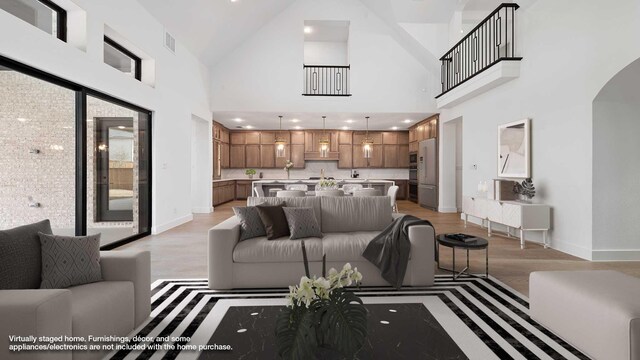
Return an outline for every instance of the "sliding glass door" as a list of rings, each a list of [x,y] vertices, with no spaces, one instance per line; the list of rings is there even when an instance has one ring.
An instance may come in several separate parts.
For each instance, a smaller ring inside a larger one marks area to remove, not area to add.
[[[151,225],[151,115],[149,111],[82,87],[4,58],[0,57],[0,230],[49,219],[55,234],[72,235],[101,234],[101,244],[106,248],[112,248],[127,241],[149,234]]]

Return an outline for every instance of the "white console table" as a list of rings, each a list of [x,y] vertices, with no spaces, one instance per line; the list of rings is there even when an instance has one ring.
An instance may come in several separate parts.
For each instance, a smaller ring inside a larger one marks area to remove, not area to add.
[[[467,225],[468,216],[473,216],[487,222],[488,236],[491,237],[492,233],[492,223],[501,224],[507,226],[507,235],[511,237],[511,227],[520,231],[520,237],[521,247],[523,250],[525,246],[524,231],[542,231],[544,247],[548,249],[547,234],[550,228],[551,216],[551,210],[548,205],[540,204],[533,204],[516,201],[499,201],[490,199],[475,197],[463,197],[463,211],[465,226]]]

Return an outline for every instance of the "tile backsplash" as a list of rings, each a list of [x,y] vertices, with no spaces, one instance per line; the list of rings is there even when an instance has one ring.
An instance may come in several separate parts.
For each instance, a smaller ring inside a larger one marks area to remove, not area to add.
[[[290,179],[307,179],[310,177],[316,177],[320,176],[321,169],[324,169],[325,176],[340,179],[351,178],[351,169],[337,169],[338,161],[306,161],[304,169],[294,169],[290,170]],[[409,169],[357,169],[361,179],[409,179]],[[287,175],[284,169],[256,169],[258,174],[262,173],[264,179],[286,179]],[[222,169],[222,179],[239,179],[246,178],[245,169]]]

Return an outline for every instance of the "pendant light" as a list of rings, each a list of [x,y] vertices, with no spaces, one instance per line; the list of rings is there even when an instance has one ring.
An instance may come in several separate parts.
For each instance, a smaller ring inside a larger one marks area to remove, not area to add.
[[[322,116],[323,122],[323,133],[322,137],[319,142],[320,148],[320,157],[325,158],[327,158],[329,150],[330,144],[328,137],[326,135],[326,127],[325,129],[326,116]]]
[[[279,158],[284,158],[286,155],[286,150],[285,152],[286,146],[286,140],[280,137],[280,136],[282,129],[282,117],[284,116],[279,116],[279,126],[280,132],[276,135],[275,140],[275,145],[276,157]]]
[[[369,159],[372,157],[373,145],[373,140],[369,137],[368,128],[369,116],[366,117],[366,134],[364,139],[362,142],[363,150],[364,154],[364,158]]]

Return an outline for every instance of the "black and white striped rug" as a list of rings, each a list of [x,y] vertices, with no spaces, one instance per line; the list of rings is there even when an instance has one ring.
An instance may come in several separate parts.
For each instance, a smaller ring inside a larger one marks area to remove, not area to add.
[[[366,304],[423,304],[468,359],[589,359],[585,355],[528,317],[529,309],[527,298],[511,289],[494,278],[468,278],[452,281],[450,276],[436,276],[435,286],[420,288],[409,287],[399,291],[386,287],[364,287],[356,292]],[[181,279],[176,280],[158,280],[152,286],[152,317],[132,334],[131,347],[144,345],[145,350],[120,350],[109,355],[110,359],[181,359],[216,358],[216,353],[223,358],[233,358],[233,351],[194,351],[199,345],[210,344],[216,328],[220,325],[227,311],[233,307],[279,306],[284,304],[288,289],[243,289],[224,291],[208,290],[206,279]],[[238,324],[238,333],[252,330],[240,329],[242,324]],[[242,358],[258,358],[253,355]]]

